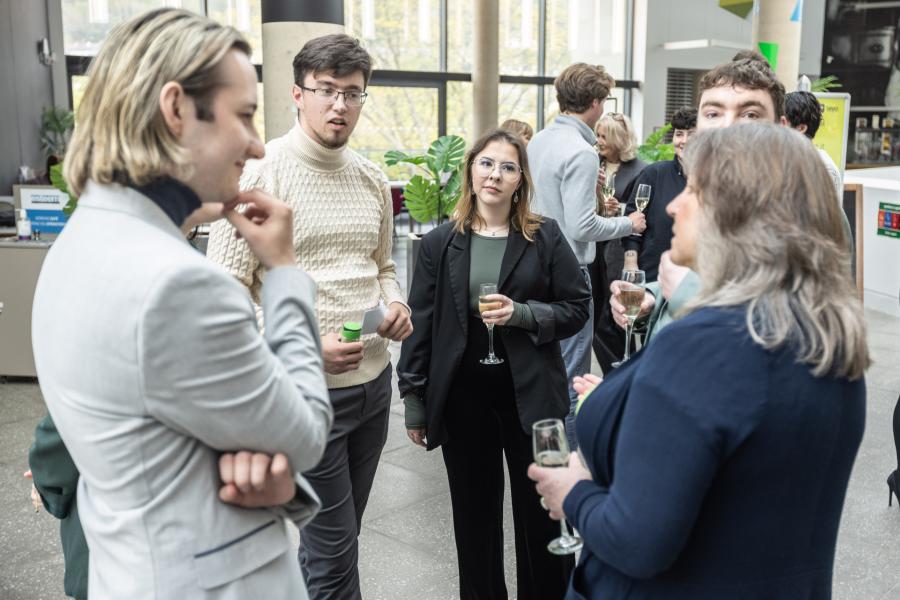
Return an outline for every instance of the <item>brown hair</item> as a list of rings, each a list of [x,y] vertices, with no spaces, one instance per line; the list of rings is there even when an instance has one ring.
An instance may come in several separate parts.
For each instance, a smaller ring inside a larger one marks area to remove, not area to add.
[[[777,78],[767,62],[752,58],[743,58],[738,60],[721,64],[706,73],[702,78],[699,85],[701,97],[705,91],[713,88],[729,86],[735,86],[753,90],[765,90],[770,96],[773,104],[776,120],[784,115],[785,87]]]
[[[533,137],[533,129],[528,123],[514,119],[508,119],[500,125],[500,129],[506,130],[512,132],[529,139]]]
[[[533,241],[534,234],[540,227],[543,218],[529,210],[532,193],[532,184],[524,142],[518,134],[502,129],[492,129],[480,137],[467,152],[463,168],[463,180],[461,194],[454,211],[455,230],[460,233],[465,233],[475,223],[484,224],[483,219],[478,215],[472,179],[472,170],[475,158],[492,142],[506,143],[515,147],[522,172],[518,187],[514,193],[514,199],[519,200],[512,203],[509,218],[512,227],[521,232],[528,241]]]
[[[217,89],[223,84],[219,68],[228,51],[235,50],[251,55],[250,46],[239,32],[185,10],[175,9],[157,9],[141,15],[113,28],[87,72],[88,83],[76,116],[76,125],[64,165],[64,177],[75,195],[82,193],[88,179],[98,183],[143,184],[166,175],[185,174],[191,163],[189,156],[166,125],[158,101],[161,89],[168,82],[178,82],[195,103],[198,119],[212,120],[211,106]]]
[[[602,103],[609,96],[611,89],[615,87],[615,80],[602,66],[583,63],[576,63],[571,65],[558,75],[554,81],[560,112],[583,113],[588,110],[595,99]]]
[[[307,74],[333,73],[334,77],[342,77],[359,71],[363,73],[364,81],[367,86],[372,72],[372,63],[371,56],[360,44],[358,40],[348,35],[340,33],[322,36],[312,39],[305,44],[293,60],[294,81],[296,85],[303,86]]]
[[[858,379],[870,364],[863,309],[855,294],[847,257],[847,244],[833,184],[814,146],[797,131],[770,123],[754,123],[698,132],[684,151],[690,186],[699,198],[699,219],[695,262],[703,288],[686,310],[709,306],[746,306],[746,323],[754,341],[769,350],[788,345],[796,348],[798,360],[810,365],[814,376],[835,375]]]

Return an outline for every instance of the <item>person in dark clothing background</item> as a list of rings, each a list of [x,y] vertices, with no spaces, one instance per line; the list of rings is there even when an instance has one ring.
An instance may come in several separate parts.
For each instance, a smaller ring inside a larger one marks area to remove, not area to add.
[[[623,244],[625,251],[625,268],[645,270],[647,283],[657,280],[660,257],[670,247],[673,220],[666,212],[667,204],[685,189],[686,181],[682,164],[682,158],[685,144],[696,129],[697,119],[697,108],[684,106],[672,115],[674,158],[668,161],[661,161],[650,165],[642,171],[632,185],[625,210],[628,215],[636,210],[635,198],[638,184],[647,184],[651,186],[651,200],[644,212],[647,220],[647,229],[639,236],[632,235],[623,239]]]
[[[637,157],[638,141],[630,119],[624,114],[612,112],[603,115],[595,126],[598,153],[600,157],[600,167],[597,190],[599,206],[603,206],[608,216],[618,216],[619,203],[623,203],[628,197],[634,181],[648,164]],[[595,313],[592,347],[604,373],[608,373],[612,362],[619,360],[624,351],[624,338],[613,320],[609,306],[610,282],[620,278],[624,262],[622,238],[596,242],[595,261],[588,266],[591,282]],[[610,180],[614,189],[613,198],[603,202],[602,188]]]

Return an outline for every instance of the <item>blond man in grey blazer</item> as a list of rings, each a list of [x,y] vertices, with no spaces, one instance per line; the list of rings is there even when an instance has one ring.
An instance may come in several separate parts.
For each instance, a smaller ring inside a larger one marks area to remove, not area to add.
[[[33,310],[33,344],[40,385],[52,417],[79,470],[78,505],[90,549],[89,588],[91,599],[306,598],[306,590],[287,535],[286,518],[302,527],[318,511],[319,501],[299,473],[317,465],[333,419],[325,381],[314,309],[315,285],[294,263],[291,210],[258,190],[239,193],[238,181],[244,162],[265,152],[251,120],[256,107],[256,77],[247,43],[238,32],[186,11],[162,10],[141,15],[114,30],[93,62],[64,171],[70,187],[80,197],[76,211],[46,258],[36,292]],[[191,223],[187,216],[205,212],[227,217],[268,270],[261,299],[268,327],[260,336],[251,299],[239,282],[188,246],[178,228]],[[233,209],[239,203],[248,206],[241,214]]]

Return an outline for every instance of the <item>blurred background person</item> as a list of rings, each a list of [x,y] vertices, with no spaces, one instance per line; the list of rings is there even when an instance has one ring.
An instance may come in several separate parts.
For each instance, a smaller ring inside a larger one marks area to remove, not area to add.
[[[583,277],[590,286],[589,265],[594,262],[596,254],[595,242],[619,238],[645,230],[644,216],[638,213],[625,217],[605,217],[597,214],[596,191],[601,161],[595,148],[597,141],[594,128],[603,114],[603,105],[616,82],[603,66],[575,62],[562,71],[553,82],[561,114],[552,123],[536,134],[528,148],[528,156],[532,169],[535,190],[534,212],[557,220],[580,265]],[[594,329],[594,306],[592,301],[588,320],[576,334],[560,342],[569,383],[576,377],[591,372],[591,351]],[[574,449],[577,442],[574,435],[574,413],[579,394],[570,386],[570,412],[566,419],[566,429],[570,446]]]
[[[625,211],[627,215],[637,210],[635,200],[637,185],[646,184],[651,187],[649,203],[643,212],[647,220],[647,228],[641,236],[630,236],[622,240],[625,251],[624,264],[626,269],[642,269],[645,273],[647,282],[656,282],[661,254],[670,248],[673,221],[666,211],[667,204],[682,192],[687,181],[683,165],[683,154],[685,146],[691,135],[695,132],[697,124],[697,109],[685,106],[675,111],[672,117],[674,156],[672,160],[660,161],[647,166],[632,184]]]
[[[830,598],[836,537],[850,472],[863,435],[866,397],[864,374],[870,363],[863,310],[848,277],[839,209],[831,199],[831,182],[815,150],[797,133],[772,124],[750,124],[699,133],[686,148],[688,186],[668,207],[674,223],[671,255],[674,261],[697,270],[703,286],[686,310],[687,314],[655,335],[655,341],[607,377],[583,403],[575,424],[586,466],[573,453],[569,468],[546,469],[531,465],[529,472],[554,517],[566,516],[582,534],[585,544],[567,598]]]
[[[514,119],[508,119],[500,125],[500,128],[517,134],[521,136],[526,146],[531,140],[534,134],[533,132],[533,128],[526,122]]]
[[[630,119],[622,113],[605,113],[598,121],[595,128],[600,165],[597,185],[598,205],[603,207],[605,217],[621,215],[621,205],[628,197],[633,183],[648,164],[637,158],[638,141]],[[609,308],[610,282],[620,278],[624,262],[623,238],[596,242],[596,257],[589,267],[595,311],[592,347],[604,373],[611,371],[611,363],[620,359],[624,351],[625,341],[621,331],[615,324]],[[607,189],[613,189],[613,194],[609,197],[603,192]]]
[[[414,327],[413,334],[403,342],[398,372],[408,434],[413,442],[430,450],[441,446],[450,488],[459,571],[460,595],[465,600],[507,599],[504,577],[503,542],[504,453],[508,468],[514,520],[518,598],[525,600],[550,600],[562,598],[575,560],[550,554],[545,545],[559,534],[559,526],[547,517],[525,472],[532,459],[531,424],[545,418],[564,418],[569,410],[568,385],[558,342],[582,328],[588,316],[590,293],[574,255],[555,221],[538,216],[530,211],[531,184],[524,142],[518,135],[498,128],[477,139],[466,156],[464,184],[454,219],[424,236],[409,295]],[[489,335],[493,335],[493,349],[502,364],[482,364],[489,351]],[[498,293],[480,297],[480,284],[496,284]]]

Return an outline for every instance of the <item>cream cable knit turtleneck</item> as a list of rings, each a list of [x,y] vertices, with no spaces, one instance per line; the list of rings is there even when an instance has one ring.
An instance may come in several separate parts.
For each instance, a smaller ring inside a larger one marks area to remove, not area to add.
[[[364,311],[376,306],[380,300],[405,303],[395,276],[395,265],[391,257],[393,234],[393,213],[389,187],[385,176],[376,165],[346,147],[331,149],[316,143],[296,124],[288,133],[267,143],[265,159],[248,162],[241,180],[241,189],[260,188],[291,206],[294,212],[294,243],[298,266],[310,275],[317,285],[316,307],[320,333],[339,332],[345,321],[361,321]],[[244,240],[235,239],[233,227],[224,219],[212,226],[207,254],[210,259],[222,265],[247,287],[258,306],[264,269]],[[364,336],[364,358],[358,370],[338,375],[325,375],[329,389],[359,385],[377,377],[389,362],[388,340],[375,335]]]

